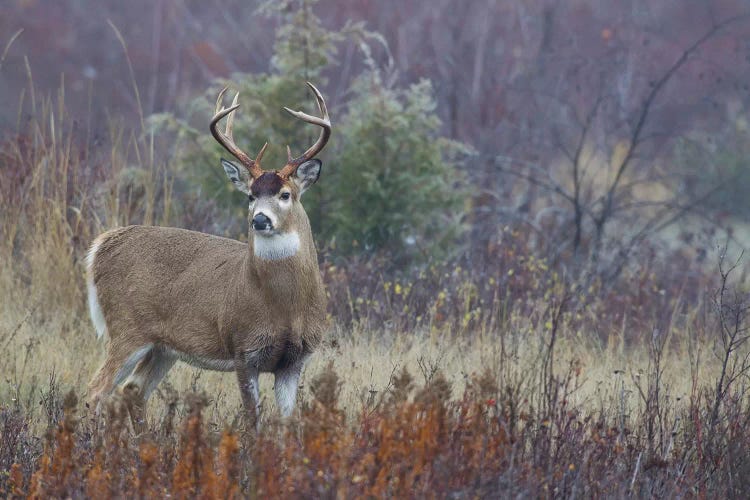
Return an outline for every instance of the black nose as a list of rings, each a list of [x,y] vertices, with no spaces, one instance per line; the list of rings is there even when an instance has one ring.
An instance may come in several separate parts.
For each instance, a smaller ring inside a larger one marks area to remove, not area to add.
[[[272,223],[269,217],[262,213],[257,213],[254,217],[252,221],[253,228],[256,230],[263,230],[272,229]]]

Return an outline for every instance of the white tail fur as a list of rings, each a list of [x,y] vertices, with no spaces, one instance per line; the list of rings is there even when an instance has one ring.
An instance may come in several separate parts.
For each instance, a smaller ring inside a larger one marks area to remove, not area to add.
[[[94,271],[93,271],[96,254],[103,239],[102,235],[95,239],[88,252],[86,258],[87,283],[88,297],[88,302],[90,317],[96,330],[97,339],[103,339],[107,334],[107,328],[103,313],[99,303],[96,286],[94,282]]]

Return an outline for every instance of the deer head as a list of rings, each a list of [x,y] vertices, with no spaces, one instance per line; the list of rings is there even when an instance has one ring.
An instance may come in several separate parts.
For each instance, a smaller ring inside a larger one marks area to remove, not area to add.
[[[248,195],[251,227],[255,237],[268,238],[288,236],[296,233],[295,220],[305,214],[300,201],[301,195],[319,179],[322,165],[321,161],[313,157],[324,148],[330,137],[331,125],[325,102],[321,94],[313,84],[306,82],[315,95],[321,117],[312,116],[302,112],[283,108],[293,116],[304,121],[322,127],[318,140],[299,157],[293,158],[289,146],[287,146],[288,161],[280,170],[264,170],[261,166],[261,161],[268,144],[264,144],[254,160],[235,144],[232,133],[234,113],[239,107],[238,94],[234,98],[230,107],[226,109],[222,103],[227,87],[220,92],[216,104],[215,113],[210,123],[210,130],[216,140],[241,163],[241,167],[230,161],[221,158],[222,165],[227,175],[237,189]],[[224,133],[217,129],[218,122],[227,116]]]

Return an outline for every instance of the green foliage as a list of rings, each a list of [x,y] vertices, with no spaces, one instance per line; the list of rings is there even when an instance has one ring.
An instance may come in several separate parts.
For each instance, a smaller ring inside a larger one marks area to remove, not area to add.
[[[321,156],[324,165],[320,184],[306,193],[303,201],[319,243],[331,242],[330,247],[342,253],[386,250],[397,264],[424,255],[439,256],[445,240],[456,235],[461,211],[461,176],[454,159],[464,150],[460,144],[439,137],[440,124],[430,82],[425,80],[404,89],[394,86],[390,77],[386,84],[372,57],[369,42],[388,48],[380,35],[366,31],[362,25],[348,24],[339,32],[325,29],[310,8],[314,1],[303,0],[298,9],[291,9],[292,2],[269,3],[260,8],[262,13],[283,15],[287,22],[278,30],[270,74],[233,74],[228,81],[218,81],[186,107],[186,116],[180,120],[169,114],[150,117],[155,130],[172,130],[180,140],[176,164],[184,181],[201,187],[200,196],[212,199],[221,212],[214,215],[219,226],[236,230],[236,222],[244,219],[246,208],[242,195],[233,190],[218,162],[220,156],[230,157],[207,132],[209,118],[213,112],[215,98],[222,87],[232,84],[225,106],[237,90],[240,94],[240,108],[235,116],[234,137],[239,146],[253,156],[267,140],[270,146],[262,161],[265,169],[280,169],[286,161],[286,145],[290,143],[293,154],[298,154],[313,143],[319,132],[317,128],[294,119],[282,110],[284,106],[318,115],[314,98],[303,83],[307,79],[325,89],[324,71],[336,63],[336,46],[347,37],[358,42],[367,70],[356,80],[347,93],[350,97],[345,109],[330,109],[334,129],[331,140]]]
[[[329,236],[342,251],[348,252],[362,248],[369,250],[386,249],[396,258],[411,257],[438,252],[445,240],[456,236],[461,209],[462,191],[461,173],[456,167],[455,156],[462,151],[460,144],[439,137],[440,122],[435,112],[435,103],[430,82],[424,80],[405,89],[391,88],[383,84],[376,74],[368,72],[356,81],[352,89],[353,96],[339,127],[340,146],[337,150],[335,169],[328,181],[334,194],[326,212],[331,220]]]
[[[320,19],[312,13],[312,7],[318,0],[286,0],[282,1],[269,1],[261,7],[260,12],[270,14],[278,13],[286,16],[286,23],[277,30],[272,66],[275,72],[297,81],[301,78],[321,82],[321,71],[334,61],[337,53],[336,44],[342,40],[342,34],[338,32],[329,30],[323,27]]]
[[[684,189],[691,198],[698,201],[710,210],[719,211],[735,217],[748,217],[750,213],[750,204],[746,195],[750,189],[750,171],[747,167],[747,159],[750,152],[750,143],[746,129],[738,128],[713,137],[708,148],[699,140],[692,141],[685,139],[678,141],[675,150],[675,156],[682,168],[685,180]]]

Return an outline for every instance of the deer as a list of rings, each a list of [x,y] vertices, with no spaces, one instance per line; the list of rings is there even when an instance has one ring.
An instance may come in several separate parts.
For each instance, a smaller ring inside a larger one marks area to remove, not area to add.
[[[267,142],[253,160],[235,144],[232,131],[234,114],[240,106],[238,92],[227,109],[223,104],[227,86],[219,92],[209,130],[217,142],[239,161],[239,165],[221,157],[220,162],[231,183],[248,197],[248,243],[180,228],[135,225],[106,231],[94,240],[85,259],[89,311],[98,339],[107,339],[105,360],[88,385],[89,401],[100,411],[102,401],[116,389],[126,393],[131,421],[136,434],[145,430],[145,402],[177,360],[206,370],[235,371],[245,412],[257,423],[260,410],[259,373],[273,373],[275,398],[282,417],[289,417],[295,405],[299,381],[305,363],[319,345],[326,327],[326,298],[309,220],[300,200],[303,193],[318,181],[323,163],[314,157],[323,149],[331,136],[331,123],[323,96],[313,84],[307,82],[315,97],[321,117],[283,107],[291,116],[321,128],[318,140],[296,159],[287,145],[288,162],[279,170],[263,170],[261,162]],[[224,133],[216,127],[226,117]]]

